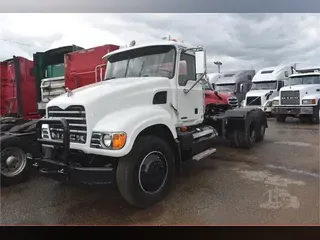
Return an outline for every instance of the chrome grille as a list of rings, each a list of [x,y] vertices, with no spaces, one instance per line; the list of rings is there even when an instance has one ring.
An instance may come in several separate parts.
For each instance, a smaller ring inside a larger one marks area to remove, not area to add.
[[[48,118],[51,119],[62,119],[62,118],[66,119],[69,125],[70,137],[70,142],[79,143],[86,143],[87,132],[86,115],[85,110],[83,106],[70,106],[64,110],[58,107],[54,106],[48,108]],[[59,140],[63,138],[62,134],[63,132],[61,125],[57,124],[50,124],[49,131],[50,129],[50,134],[52,139]]]
[[[228,103],[233,107],[238,107],[238,99],[235,97],[231,97],[229,98],[228,99]]]
[[[300,105],[300,95],[299,91],[281,91],[280,95],[281,105]]]
[[[64,86],[65,88],[65,81],[64,77],[56,77],[54,78],[43,79],[41,82],[41,92],[42,102],[47,102],[56,97],[66,92],[65,91]]]
[[[254,96],[252,97],[247,97],[246,101],[246,105],[255,106],[261,106],[261,97]]]
[[[97,133],[93,132],[92,135],[90,146],[90,147],[97,148],[101,148],[102,146],[101,147],[101,142],[100,140],[102,136],[102,133]]]

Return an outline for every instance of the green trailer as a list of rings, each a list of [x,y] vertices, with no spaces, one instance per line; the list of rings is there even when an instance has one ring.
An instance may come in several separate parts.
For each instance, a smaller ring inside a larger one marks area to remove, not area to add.
[[[42,117],[45,113],[45,109],[46,105],[50,100],[59,95],[65,92],[64,88],[65,84],[64,79],[64,55],[68,53],[73,52],[85,49],[75,45],[70,45],[48,50],[49,51],[44,52],[37,52],[33,55],[34,67],[32,70],[32,74],[36,79],[36,90],[37,110]]]

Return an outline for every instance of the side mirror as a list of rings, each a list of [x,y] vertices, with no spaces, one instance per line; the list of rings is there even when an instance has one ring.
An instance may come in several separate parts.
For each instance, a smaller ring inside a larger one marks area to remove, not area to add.
[[[204,74],[206,71],[206,56],[205,51],[197,51],[195,52],[196,68],[196,74]]]
[[[241,84],[240,87],[240,92],[244,92],[244,84]]]
[[[286,70],[284,73],[285,77],[288,77],[288,72]]]

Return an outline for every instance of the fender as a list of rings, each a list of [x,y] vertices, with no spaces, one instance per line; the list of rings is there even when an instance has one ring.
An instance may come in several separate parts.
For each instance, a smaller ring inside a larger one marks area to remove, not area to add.
[[[126,144],[122,149],[118,150],[103,150],[97,149],[92,151],[97,153],[96,150],[99,150],[99,154],[107,155],[112,156],[123,156],[129,153],[136,139],[140,132],[149,127],[155,125],[162,124],[168,127],[171,132],[174,139],[177,139],[177,134],[173,119],[168,110],[166,110],[163,106],[149,105],[144,106],[139,106],[134,108],[126,109],[109,114],[101,119],[93,128],[93,132],[126,132],[127,136]]]

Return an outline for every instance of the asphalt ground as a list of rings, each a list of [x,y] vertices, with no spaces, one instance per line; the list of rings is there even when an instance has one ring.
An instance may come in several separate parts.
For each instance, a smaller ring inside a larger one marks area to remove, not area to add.
[[[76,225],[81,224],[99,225],[104,224],[138,225],[145,224],[149,225],[196,224],[282,224],[320,224],[319,204],[320,200],[320,180],[319,125],[306,125],[290,119],[285,123],[277,123],[274,119],[270,119],[269,124],[264,141],[249,150],[236,150],[225,146],[223,142],[217,143],[217,152],[209,158],[197,162],[191,161],[186,163],[181,174],[177,179],[176,184],[171,194],[163,201],[151,208],[143,210],[133,208],[123,200],[117,190],[109,187],[73,186],[56,182],[39,176],[35,176],[25,183],[1,189],[1,224],[29,224],[33,225],[60,224]]]

